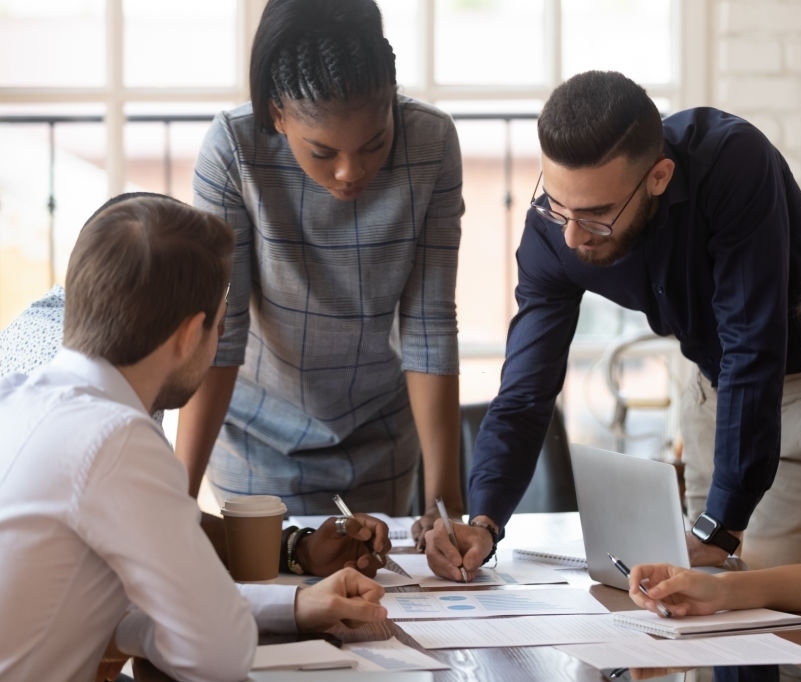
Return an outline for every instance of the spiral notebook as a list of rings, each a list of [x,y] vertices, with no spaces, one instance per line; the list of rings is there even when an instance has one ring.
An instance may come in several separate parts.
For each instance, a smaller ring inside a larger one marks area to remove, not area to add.
[[[673,639],[708,636],[765,632],[801,628],[801,615],[788,613],[761,608],[730,611],[725,611],[703,616],[690,616],[682,618],[663,618],[652,612],[643,610],[622,611],[613,613],[613,623],[663,637]]]
[[[514,559],[530,560],[539,563],[549,564],[571,568],[587,568],[587,563],[582,537],[556,545],[527,547],[514,549],[513,554]]]

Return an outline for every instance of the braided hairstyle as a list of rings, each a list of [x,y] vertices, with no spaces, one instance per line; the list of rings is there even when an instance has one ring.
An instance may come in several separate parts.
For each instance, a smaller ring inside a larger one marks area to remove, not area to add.
[[[250,67],[250,91],[256,125],[272,134],[275,130],[269,106],[271,102],[281,109],[284,99],[292,99],[305,115],[316,121],[325,114],[327,104],[334,104],[365,97],[394,98],[396,91],[395,55],[390,44],[384,36],[380,11],[374,0],[268,0],[253,42]]]

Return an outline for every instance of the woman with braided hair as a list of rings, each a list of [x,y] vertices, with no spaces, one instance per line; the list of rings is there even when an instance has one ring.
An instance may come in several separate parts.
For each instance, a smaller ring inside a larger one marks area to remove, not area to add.
[[[203,144],[195,169],[195,205],[223,217],[236,231],[236,247],[227,315],[214,367],[193,400],[180,413],[176,451],[189,468],[191,491],[196,494],[208,462],[208,477],[218,497],[240,494],[281,495],[291,514],[335,513],[331,495],[341,493],[355,511],[409,515],[422,453],[427,511],[412,531],[417,538],[437,517],[434,496],[443,496],[453,514],[460,513],[458,367],[455,285],[463,199],[460,149],[452,118],[433,107],[397,93],[394,52],[383,34],[381,13],[373,0],[269,0],[252,46],[250,70],[251,103],[217,115]]]

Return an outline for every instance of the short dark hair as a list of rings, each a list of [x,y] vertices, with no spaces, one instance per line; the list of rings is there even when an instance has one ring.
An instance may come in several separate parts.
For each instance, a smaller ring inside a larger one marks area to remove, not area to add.
[[[204,328],[213,328],[221,300],[230,277],[234,238],[232,229],[222,219],[167,196],[148,193],[134,193],[114,197],[92,215],[79,234],[69,260],[65,285],[64,345],[92,357],[101,357],[118,366],[131,365],[144,358],[165,341],[186,318],[201,312],[205,313]]]
[[[275,129],[269,107],[271,101],[281,108],[284,99],[309,102],[319,106],[320,102],[345,101],[358,97],[386,93],[394,99],[396,86],[395,54],[383,33],[381,13],[374,0],[268,0],[253,42],[250,66],[250,92],[256,125],[273,134]]]
[[[664,144],[661,115],[653,101],[642,87],[619,72],[588,71],[572,77],[557,87],[549,97],[538,120],[538,134],[543,154],[557,163],[571,168],[602,165],[614,158],[623,155],[634,161],[649,159],[653,161],[661,154]]]

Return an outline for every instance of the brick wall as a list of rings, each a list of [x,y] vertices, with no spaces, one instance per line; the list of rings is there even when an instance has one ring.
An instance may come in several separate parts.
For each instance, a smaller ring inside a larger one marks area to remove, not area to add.
[[[746,118],[759,127],[784,154],[797,178],[801,180],[801,0],[712,0],[711,34],[717,48],[712,53],[710,76],[715,106]]]

